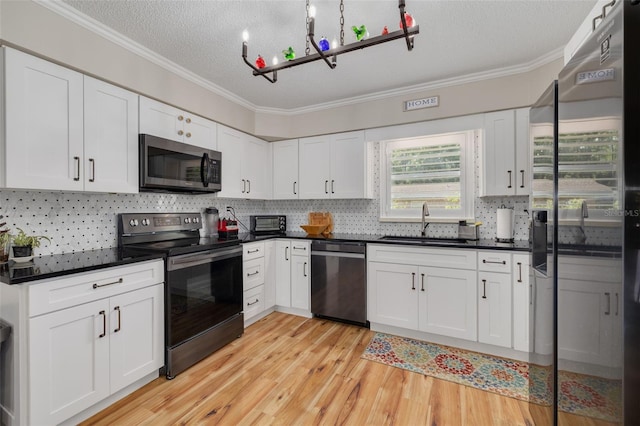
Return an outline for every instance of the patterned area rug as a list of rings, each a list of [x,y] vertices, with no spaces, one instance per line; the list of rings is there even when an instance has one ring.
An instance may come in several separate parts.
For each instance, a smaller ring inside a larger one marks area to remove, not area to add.
[[[376,333],[363,354],[362,358],[426,375],[510,397],[543,405],[552,405],[552,377],[550,369],[523,362],[478,353],[441,345],[380,333]],[[621,416],[620,410],[621,388],[620,381],[602,379],[563,371],[559,373],[560,393],[559,406],[562,411],[609,421],[618,421]]]

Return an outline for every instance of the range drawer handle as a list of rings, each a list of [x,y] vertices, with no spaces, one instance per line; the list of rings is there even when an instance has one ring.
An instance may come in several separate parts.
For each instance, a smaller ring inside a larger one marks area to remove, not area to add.
[[[485,264],[499,264],[506,265],[506,261],[505,260],[499,261],[489,261],[485,259],[484,259],[481,261]]]
[[[247,306],[251,306],[257,304],[259,301],[259,299],[257,299],[253,302],[249,302],[248,301]]]
[[[260,251],[259,249],[254,249],[256,250],[249,250],[248,249],[247,254],[256,253]]]
[[[109,282],[110,283],[100,284],[94,283],[92,287],[94,288],[92,289],[96,289],[100,287],[103,287],[111,285],[123,283],[123,278],[119,278],[117,281]]]
[[[260,271],[258,271],[251,273],[247,273],[247,275],[248,277],[256,275],[260,273]]]

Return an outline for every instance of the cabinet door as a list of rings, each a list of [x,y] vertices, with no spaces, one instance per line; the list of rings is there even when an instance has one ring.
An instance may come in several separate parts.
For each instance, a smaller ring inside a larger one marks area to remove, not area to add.
[[[282,141],[272,143],[273,157],[273,199],[298,199],[298,139]]]
[[[291,307],[306,310],[310,310],[310,278],[311,274],[310,269],[310,261],[309,256],[295,255],[291,257]]]
[[[110,317],[109,325],[110,341],[111,393],[116,392],[158,369],[164,365],[164,284],[159,284],[110,298]]]
[[[106,299],[81,305],[33,318],[29,320],[29,404],[30,410],[29,425],[58,424],[105,398],[109,395],[109,326],[108,322],[109,304]]]
[[[189,144],[212,150],[217,150],[217,124],[214,122],[192,114],[184,113],[184,142]]]
[[[276,240],[276,247],[275,272],[276,283],[275,285],[276,299],[276,305],[284,307],[291,307],[291,242],[288,240]]]
[[[416,330],[418,329],[418,286],[417,267],[409,265],[404,265],[374,262],[368,262],[367,269],[368,288],[367,301],[368,320],[372,322]]]
[[[331,177],[330,154],[332,135],[315,137],[305,138],[299,140],[299,184],[300,182],[299,195],[299,199],[321,199],[330,197],[330,183]]]
[[[620,318],[620,297],[619,288],[615,284],[580,280],[565,279],[559,279],[558,288],[558,355],[559,359],[574,361],[613,367],[620,364],[620,360],[613,357],[613,346],[615,339],[614,322]]]
[[[246,190],[245,194],[247,198],[256,199],[267,199],[271,198],[271,180],[270,176],[271,154],[271,149],[269,143],[248,135],[244,135],[244,150],[242,166],[242,172],[243,176],[246,181]]]
[[[419,330],[459,338],[471,340],[477,340],[477,323],[476,270],[465,270],[429,267],[421,267],[417,278],[419,289]]]
[[[529,108],[523,108],[515,110],[515,181],[516,185],[515,190],[516,195],[529,195],[531,189],[530,184],[532,179],[530,159],[529,134]]]
[[[485,132],[483,146],[483,174],[482,196],[514,195],[516,184],[516,171],[514,167],[515,155],[515,115],[513,110],[508,110],[485,114]]]
[[[331,198],[340,198],[344,199],[357,198],[364,198],[366,185],[365,173],[366,169],[366,146],[364,140],[364,132],[359,131],[335,135],[331,147],[331,171],[330,194]]]
[[[84,76],[84,187],[86,191],[132,193],[138,193],[138,95],[120,88],[89,77]]]
[[[246,198],[247,185],[246,180],[242,174],[242,164],[244,152],[244,139],[242,133],[219,124],[218,129],[218,149],[222,154],[222,189],[218,194],[219,197],[239,198]]]
[[[264,297],[265,309],[270,309],[276,305],[276,241],[265,241],[265,251],[264,260],[265,264],[264,291]]]
[[[79,73],[9,48],[4,48],[5,56],[5,144],[6,148],[5,169],[5,183],[7,187],[60,190],[83,190],[83,76]]]
[[[480,272],[478,280],[478,341],[499,346],[508,347],[512,347],[512,307],[511,274],[487,272]]]
[[[513,263],[514,267],[512,279],[513,303],[513,348],[521,351],[532,352],[533,348],[532,330],[533,318],[533,301],[532,296],[533,292],[532,283],[533,281],[530,276],[529,254],[513,254]]]
[[[183,142],[183,138],[184,131],[183,127],[184,123],[184,116],[182,111],[169,105],[158,102],[141,96],[139,108],[139,125],[141,134],[148,134],[176,141]],[[182,117],[181,121],[178,117]]]

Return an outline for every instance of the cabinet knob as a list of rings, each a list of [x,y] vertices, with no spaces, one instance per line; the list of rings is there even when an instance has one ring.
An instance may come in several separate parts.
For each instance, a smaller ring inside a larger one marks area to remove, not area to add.
[[[189,132],[187,132],[186,135],[187,138],[190,138],[191,137],[191,133]]]
[[[190,118],[186,118],[185,122],[186,120],[186,123],[191,123],[191,119]]]
[[[178,133],[178,135],[182,136],[184,133],[182,130],[179,130]]]
[[[181,121],[185,118],[181,115],[178,116],[178,121]]]

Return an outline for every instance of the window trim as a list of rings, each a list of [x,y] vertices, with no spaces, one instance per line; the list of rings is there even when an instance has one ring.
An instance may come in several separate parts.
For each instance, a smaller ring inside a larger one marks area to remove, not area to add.
[[[456,223],[460,220],[474,220],[476,173],[475,155],[481,131],[481,128],[473,130],[456,130],[443,132],[435,131],[419,136],[391,139],[380,141],[380,179],[379,222],[421,222],[420,212],[415,210],[403,210],[397,214],[390,214],[389,201],[390,180],[388,158],[387,153],[389,145],[396,142],[409,142],[430,137],[464,135],[465,139],[461,144],[461,158],[460,177],[462,184],[462,207],[451,215],[434,215],[433,208],[429,217],[429,222]]]

